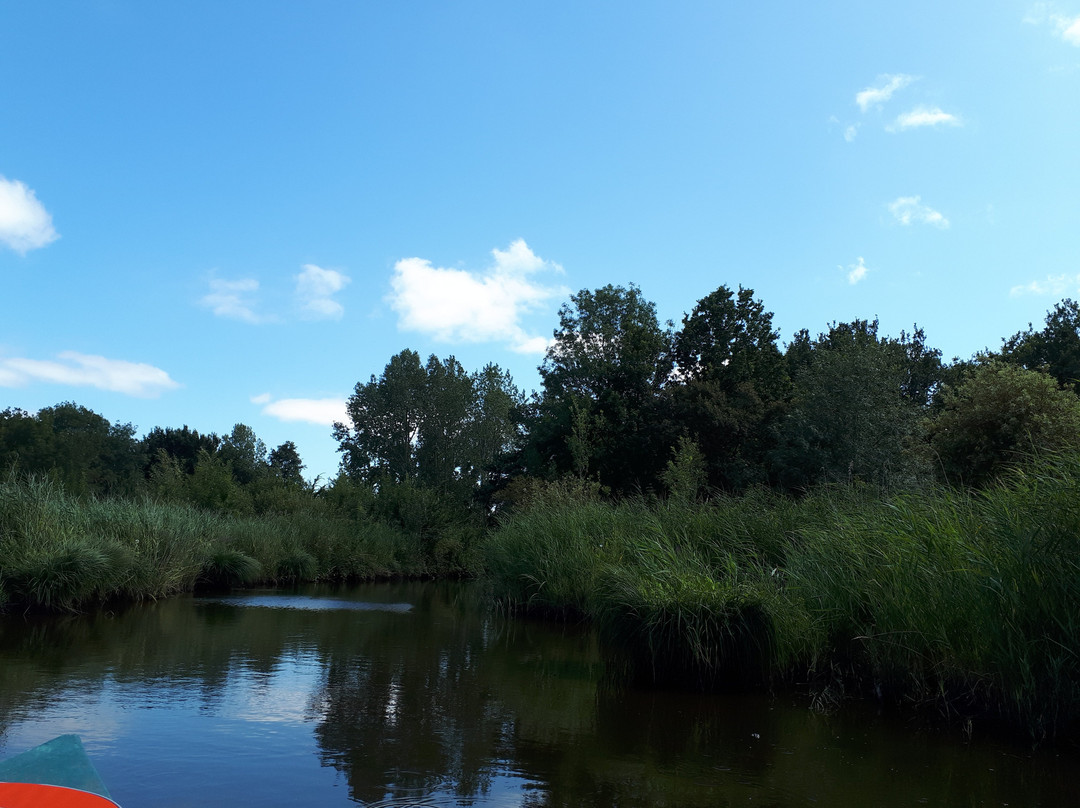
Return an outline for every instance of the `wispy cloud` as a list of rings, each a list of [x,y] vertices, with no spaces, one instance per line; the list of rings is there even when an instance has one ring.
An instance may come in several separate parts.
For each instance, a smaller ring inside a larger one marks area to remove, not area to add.
[[[862,256],[859,256],[856,263],[851,264],[846,267],[848,284],[854,285],[864,280],[869,271],[869,267],[867,267]]]
[[[274,400],[270,394],[263,394],[251,398],[252,403],[261,406],[262,413],[286,422],[304,422],[320,425],[330,426],[337,422],[347,422],[346,400],[342,398],[325,398],[315,399],[293,398]]]
[[[1015,297],[1026,295],[1049,296],[1060,297],[1067,294],[1073,294],[1080,290],[1080,275],[1071,275],[1062,274],[1048,276],[1044,279],[1032,281],[1027,284],[1018,285],[1011,288],[1010,295]]]
[[[879,86],[868,87],[855,94],[855,101],[863,113],[873,106],[881,106],[891,98],[894,93],[915,81],[916,77],[905,74],[889,74],[879,77],[879,82],[884,82]]]
[[[391,285],[390,304],[399,316],[399,327],[404,330],[426,333],[441,341],[454,342],[505,342],[515,351],[523,353],[544,353],[548,340],[526,331],[521,321],[525,314],[540,307],[546,300],[567,294],[565,287],[542,285],[531,277],[540,272],[562,273],[561,267],[534,254],[523,239],[515,240],[506,250],[492,249],[493,264],[481,273],[433,266],[430,261],[418,257],[402,259],[395,264]]]
[[[831,116],[829,119],[830,128],[835,127],[840,127],[843,136],[846,142],[850,143],[854,141],[858,135],[860,128],[862,124],[858,122],[850,124],[845,124],[837,116]]]
[[[180,387],[165,371],[151,365],[67,351],[59,354],[56,360],[43,360],[23,358],[0,358],[0,387],[22,387],[37,382],[51,383],[72,386],[86,386],[143,398],[156,398],[163,392]]]
[[[919,80],[919,77],[906,74],[887,74],[879,77],[877,85],[868,87],[855,94],[855,103],[864,114],[872,108],[880,109],[900,90]],[[885,126],[886,131],[896,132],[923,127],[934,127],[942,125],[960,126],[964,123],[958,115],[943,111],[940,107],[921,105],[899,115],[893,122]],[[842,131],[845,140],[850,143],[858,136],[861,121],[843,126]],[[829,121],[840,124],[839,120],[835,116]]]
[[[963,125],[961,119],[956,115],[945,112],[938,107],[919,106],[908,112],[899,115],[894,123],[886,128],[890,131],[901,131],[913,128],[944,125],[957,126]]]
[[[949,220],[937,210],[922,204],[920,195],[919,196],[901,197],[888,204],[888,209],[897,221],[906,226],[915,223],[927,224],[942,229],[947,229],[950,225]]]
[[[340,319],[344,312],[343,306],[333,299],[333,295],[339,292],[352,280],[339,271],[321,268],[313,264],[305,264],[300,274],[296,276],[296,294],[305,316],[312,319]]]
[[[255,311],[254,295],[259,290],[259,282],[254,279],[226,280],[212,277],[209,282],[211,292],[200,299],[201,305],[210,309],[217,316],[234,319],[253,324],[265,321]]]
[[[1059,17],[1055,22],[1058,32],[1062,39],[1072,45],[1080,47],[1080,15],[1073,18],[1069,18]]]
[[[1026,23],[1037,25],[1050,24],[1056,35],[1069,44],[1080,47],[1080,15],[1072,15],[1060,12],[1055,4],[1051,3],[1039,2],[1030,7],[1023,20]]]
[[[30,250],[43,247],[60,237],[53,227],[52,217],[36,197],[35,192],[19,180],[9,180],[0,174],[0,242],[19,253],[24,254]]]

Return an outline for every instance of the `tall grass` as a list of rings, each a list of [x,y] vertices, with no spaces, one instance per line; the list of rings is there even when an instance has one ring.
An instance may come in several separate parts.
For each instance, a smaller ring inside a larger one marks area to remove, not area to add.
[[[49,478],[8,475],[0,480],[0,605],[67,610],[110,599],[152,599],[192,590],[195,586],[333,579],[353,579],[430,574],[441,570],[418,540],[390,524],[354,515],[343,516],[326,507],[282,515],[242,516],[202,510],[192,506],[143,500],[103,500],[74,497]]]
[[[849,487],[826,488],[797,501],[761,492],[739,499],[718,499],[708,504],[623,502],[605,503],[555,487],[525,511],[509,518],[489,539],[486,558],[495,595],[509,607],[591,620],[607,639],[628,650],[640,670],[657,679],[689,679],[697,683],[815,681],[902,702],[935,703],[947,712],[975,716],[993,713],[1025,727],[1037,737],[1080,730],[1080,456],[1047,457],[981,494],[943,489],[888,496]]]

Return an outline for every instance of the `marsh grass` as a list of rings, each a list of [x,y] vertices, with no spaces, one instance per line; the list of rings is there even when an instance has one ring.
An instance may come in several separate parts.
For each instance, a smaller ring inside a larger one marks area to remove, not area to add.
[[[213,588],[252,584],[263,578],[263,567],[257,560],[234,548],[223,547],[213,552],[205,561],[195,584]]]
[[[113,500],[73,497],[48,477],[23,477],[11,473],[0,480],[0,606],[55,610],[76,610],[101,601],[155,599],[191,590],[198,585],[226,585],[427,575],[440,569],[419,541],[391,525],[354,515],[346,517],[314,504],[309,512],[244,516],[203,510],[187,505],[147,500]]]
[[[707,504],[611,502],[569,496],[557,487],[505,521],[489,539],[486,558],[494,594],[509,608],[592,621],[605,639],[628,652],[637,670],[652,679],[685,681],[697,685],[810,682],[821,691],[869,694],[893,704],[931,706],[951,717],[997,716],[1024,727],[1036,738],[1080,730],[1080,457],[1058,456],[1044,458],[980,493],[939,488],[889,496],[851,486],[823,488],[797,501],[760,491],[739,499],[718,498]]]

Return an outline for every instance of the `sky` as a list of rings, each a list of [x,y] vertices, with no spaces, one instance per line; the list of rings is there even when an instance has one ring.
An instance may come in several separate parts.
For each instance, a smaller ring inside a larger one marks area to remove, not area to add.
[[[403,349],[458,358],[469,371],[496,362],[530,392],[563,303],[577,290],[634,284],[674,323],[719,286],[753,288],[786,343],[799,328],[821,333],[831,322],[879,317],[881,333],[896,336],[917,324],[946,358],[966,358],[1043,319],[1055,303],[1080,291],[1080,0],[911,2],[358,2],[45,1],[0,4],[0,408],[37,409],[70,400],[138,431],[183,425],[221,435],[244,422],[269,446],[295,441],[309,477],[333,478],[339,458],[330,430],[351,392]]]

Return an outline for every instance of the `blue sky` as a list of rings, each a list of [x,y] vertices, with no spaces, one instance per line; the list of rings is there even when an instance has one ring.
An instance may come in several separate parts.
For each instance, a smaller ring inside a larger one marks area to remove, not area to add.
[[[664,318],[677,320],[718,285],[753,287],[786,342],[800,327],[821,332],[830,321],[877,317],[888,335],[919,324],[948,358],[995,346],[1080,288],[1080,2],[764,2],[150,3],[89,1],[2,4],[0,18],[0,406],[32,410],[69,399],[139,429],[184,425],[221,434],[245,422],[270,446],[295,440],[311,476],[333,474],[338,460],[329,427],[349,393],[403,348],[458,357],[469,370],[495,361],[531,390],[561,303],[577,289],[635,282]]]

